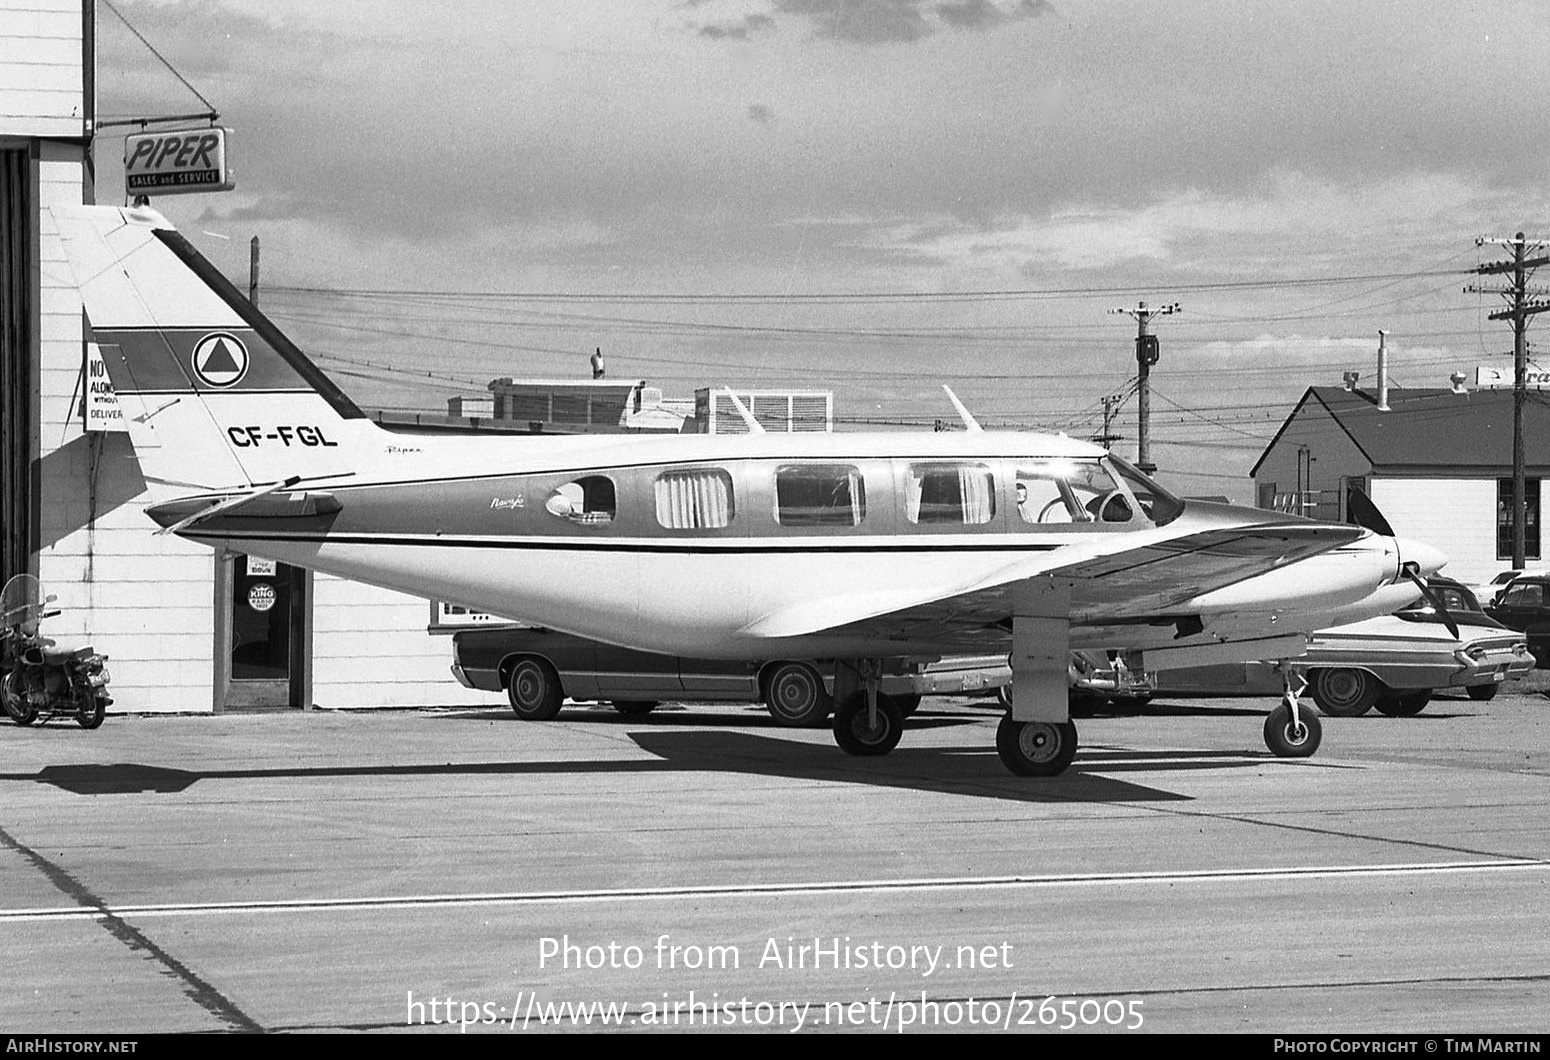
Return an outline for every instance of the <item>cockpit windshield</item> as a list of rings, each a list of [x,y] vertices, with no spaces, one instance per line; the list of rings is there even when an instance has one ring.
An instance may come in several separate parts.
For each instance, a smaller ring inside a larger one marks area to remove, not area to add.
[[[1184,511],[1184,503],[1123,459],[1110,454],[1108,460],[1134,496],[1148,518],[1158,526],[1166,525]]]

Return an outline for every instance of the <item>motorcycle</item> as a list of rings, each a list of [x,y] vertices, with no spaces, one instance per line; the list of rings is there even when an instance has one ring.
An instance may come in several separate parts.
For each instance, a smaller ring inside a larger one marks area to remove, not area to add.
[[[61,613],[43,609],[58,598],[53,595],[41,598],[37,578],[24,574],[11,577],[0,594],[0,681],[0,706],[19,725],[31,725],[41,717],[45,722],[61,714],[73,714],[80,727],[93,730],[103,723],[106,707],[113,702],[106,690],[110,677],[104,666],[105,658],[90,647],[60,648],[54,640],[39,634],[39,621]]]

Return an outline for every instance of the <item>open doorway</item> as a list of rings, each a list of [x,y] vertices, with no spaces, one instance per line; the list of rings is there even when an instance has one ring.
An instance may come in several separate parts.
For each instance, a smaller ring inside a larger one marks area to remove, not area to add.
[[[238,553],[223,553],[217,560],[217,605],[225,621],[217,623],[216,709],[305,709],[311,707],[311,573],[303,568]]]

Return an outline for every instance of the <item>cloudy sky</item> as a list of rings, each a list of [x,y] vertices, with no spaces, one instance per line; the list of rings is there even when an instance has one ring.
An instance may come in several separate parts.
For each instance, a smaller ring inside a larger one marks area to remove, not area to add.
[[[262,239],[261,304],[365,406],[434,409],[496,377],[587,376],[586,354],[602,346],[611,377],[645,378],[680,396],[702,385],[832,388],[844,427],[953,419],[939,384],[949,383],[985,423],[1094,434],[1107,394],[1125,395],[1134,374],[1134,319],[1113,309],[1180,302],[1181,313],[1154,321],[1163,356],[1153,375],[1153,459],[1179,491],[1249,498],[1247,471],[1306,385],[1338,385],[1346,368],[1373,379],[1378,328],[1387,329],[1396,385],[1445,387],[1450,372],[1511,365],[1509,326],[1485,320],[1500,299],[1463,293],[1475,265],[1501,256],[1479,236],[1550,235],[1550,137],[1536,103],[1550,97],[1550,5],[1536,0],[1169,0],[522,0],[458,3],[115,0],[99,4],[100,116],[187,114],[204,106],[120,21],[119,11],[232,128],[235,192],[158,198],[155,204],[245,288],[250,237]],[[122,129],[98,138],[99,202],[123,202]],[[1134,398],[1117,415],[1118,450],[1134,455]]]

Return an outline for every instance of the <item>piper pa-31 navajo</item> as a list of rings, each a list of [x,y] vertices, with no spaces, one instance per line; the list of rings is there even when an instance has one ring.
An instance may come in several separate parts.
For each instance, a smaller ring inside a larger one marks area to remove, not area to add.
[[[1058,435],[982,431],[961,405],[966,431],[915,434],[565,435],[458,435],[388,429],[372,421],[163,219],[151,210],[84,206],[53,211],[154,503],[149,517],[181,537],[525,621],[630,648],[699,658],[832,662],[835,676],[834,738],[849,754],[885,754],[899,742],[904,717],[877,685],[899,660],[1010,648],[1014,677],[1013,704],[998,730],[997,751],[1014,774],[1060,774],[1078,747],[1066,700],[1069,649],[1142,649],[1149,668],[1299,656],[1309,630],[1392,611],[1416,596],[1411,582],[1443,565],[1436,549],[1355,526],[1319,523],[1264,511],[1181,500],[1105,449]],[[1320,740],[1317,715],[1298,710],[1292,669],[1286,698],[1266,722],[1266,743],[1281,756],[1310,755]],[[559,705],[557,681],[537,660],[516,660],[506,677],[517,712],[550,718]]]

